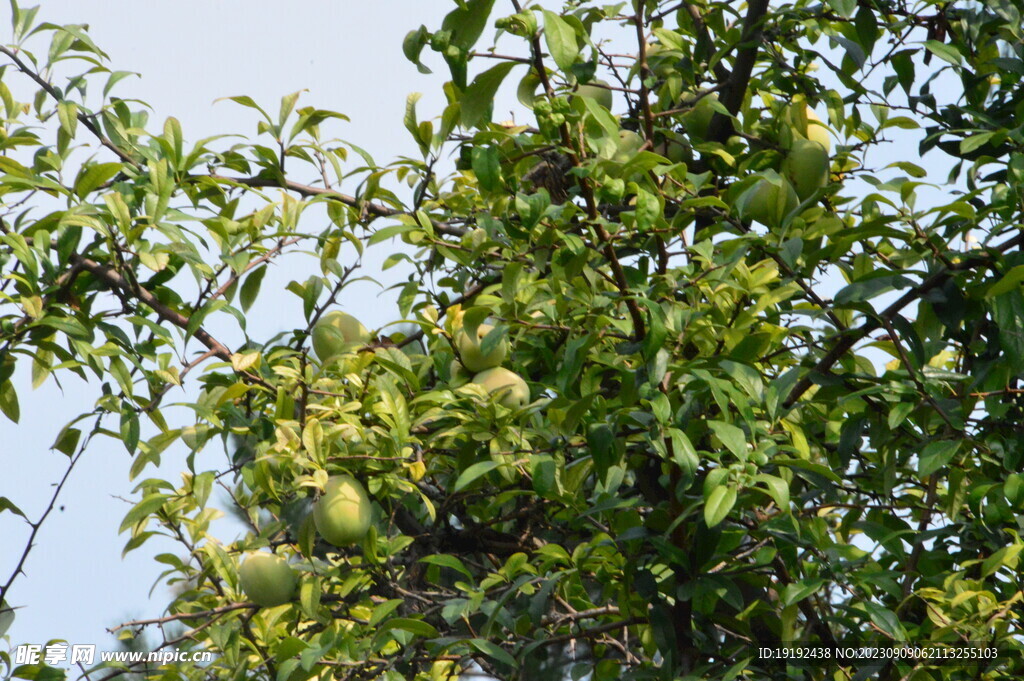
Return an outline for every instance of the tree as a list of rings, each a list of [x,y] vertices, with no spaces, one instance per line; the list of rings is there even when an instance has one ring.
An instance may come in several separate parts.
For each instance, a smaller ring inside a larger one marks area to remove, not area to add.
[[[255,144],[205,139],[191,146],[173,117],[154,131],[142,109],[109,93],[119,79],[82,27],[35,23],[35,11],[13,7],[15,34],[2,80],[27,76],[39,89],[32,102],[20,103],[0,81],[4,109],[0,329],[0,410],[19,420],[15,363],[30,362],[35,383],[70,374],[102,382],[95,410],[70,421],[53,443],[74,464],[97,436],[124,441],[141,497],[123,521],[129,549],[170,537],[180,553],[161,556],[178,594],[165,611],[121,631],[180,626],[161,646],[215,651],[213,664],[170,663],[160,673],[197,677],[442,679],[474,666],[500,679],[851,678],[1018,678],[1019,658],[931,666],[914,660],[774,665],[758,658],[757,643],[985,645],[1020,651],[1024,335],[1022,6],[1019,2],[747,2],[567,3],[563,10],[463,0],[435,26],[411,31],[403,50],[423,70],[443,61],[450,72],[445,110],[422,121],[411,96],[405,122],[420,155],[382,166],[328,132],[337,114],[284,97],[277,115],[244,95],[229,98],[263,117]],[[311,333],[325,314],[343,305],[360,260],[343,255],[401,243],[386,264],[408,263],[393,327],[356,339],[339,333],[337,356],[311,355]],[[313,257],[307,278],[289,283],[308,324],[285,335],[227,347],[216,329],[240,329],[259,304],[267,264],[299,248]],[[310,507],[334,475],[350,475],[366,487],[374,510],[369,532],[352,546],[333,547],[318,536]],[[289,559],[300,583],[290,603],[260,608],[239,590],[239,557],[267,549]],[[526,379],[526,406],[477,384],[459,364],[460,332],[477,339],[481,356],[509,343],[501,366]],[[236,538],[211,534],[213,487],[223,486],[249,530]],[[182,444],[192,451],[183,484],[144,475],[164,450]],[[527,121],[495,122],[494,97],[516,87]],[[179,426],[164,419],[165,400],[187,393],[194,418]],[[922,163],[890,155],[893,140],[917,142]],[[48,79],[58,61],[83,68],[59,84]],[[51,674],[43,666],[22,666],[12,675],[33,680]],[[104,84],[103,106],[85,105],[86,88]],[[88,140],[96,155],[73,163],[71,150]],[[17,571],[0,586],[0,599],[9,599]],[[49,36],[47,56],[26,48]],[[927,200],[926,182],[943,189],[939,200]],[[2,497],[0,511],[20,513],[13,499]],[[594,88],[616,92],[612,110]]]

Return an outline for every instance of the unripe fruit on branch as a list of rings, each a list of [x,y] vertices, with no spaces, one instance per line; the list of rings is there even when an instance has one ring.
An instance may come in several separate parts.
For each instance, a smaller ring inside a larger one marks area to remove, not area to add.
[[[779,225],[788,213],[794,210],[799,204],[799,200],[793,187],[788,181],[773,170],[769,170],[764,172],[759,180],[745,192],[741,195],[737,207],[741,216],[756,221],[769,227],[775,227]]]
[[[495,367],[479,373],[473,377],[473,382],[479,385],[501,404],[511,409],[520,408],[524,406],[529,402],[530,394],[529,388],[523,379],[517,374],[507,369],[500,367]]]
[[[505,360],[509,350],[508,338],[504,338],[489,348],[487,352],[483,352],[483,344],[485,337],[495,328],[490,325],[480,324],[477,329],[475,338],[471,337],[464,329],[460,329],[455,336],[455,343],[462,363],[470,372],[480,372],[499,365]]]
[[[335,310],[324,315],[317,323],[312,331],[312,343],[314,351],[321,362],[326,362],[331,358],[344,352],[345,346],[357,343],[364,344],[368,343],[371,338],[369,331],[354,317],[346,313]]]
[[[817,142],[804,139],[797,139],[783,163],[783,172],[792,184],[800,200],[806,199],[820,188],[825,186],[828,182],[830,162],[828,153],[822,145]]]
[[[324,493],[313,505],[313,516],[316,529],[325,540],[336,546],[347,546],[359,542],[368,532],[371,522],[372,509],[370,500],[364,487],[355,479],[348,475],[337,475],[329,478],[326,484]]]
[[[697,99],[695,95],[684,95],[682,101],[683,105],[692,105],[692,109],[683,115],[683,120],[690,138],[697,141],[706,140],[711,121],[715,113],[714,102],[719,99],[717,93],[712,93]]]
[[[611,90],[604,86],[608,86],[607,81],[596,79],[590,83],[579,86],[576,92],[579,96],[590,98],[602,106],[606,109],[611,110],[613,106],[613,94]]]
[[[249,552],[238,571],[240,587],[249,599],[263,607],[272,607],[288,602],[293,597],[298,581],[297,575],[282,556],[264,552]]]
[[[816,142],[824,147],[827,153],[831,153],[831,138],[828,128],[812,109],[802,102],[791,106],[787,110],[788,118],[795,131],[805,139]]]
[[[613,156],[612,160],[621,163],[626,163],[634,158],[644,145],[644,140],[640,135],[633,131],[629,130],[619,130],[619,142],[616,150]]]

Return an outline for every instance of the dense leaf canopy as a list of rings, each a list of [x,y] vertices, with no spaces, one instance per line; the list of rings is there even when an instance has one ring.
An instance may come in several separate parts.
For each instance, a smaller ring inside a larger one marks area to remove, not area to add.
[[[870,0],[570,2],[563,8],[462,0],[405,39],[404,54],[423,71],[444,72],[447,107],[424,116],[410,96],[405,119],[414,155],[383,165],[332,132],[343,115],[284,97],[277,109],[240,95],[229,99],[261,116],[256,138],[211,138],[192,144],[174,117],[154,125],[139,102],[113,95],[129,87],[82,27],[40,23],[34,10],[14,8],[14,43],[1,48],[0,411],[19,420],[17,363],[30,363],[32,383],[80,378],[96,391],[95,408],[68,423],[53,442],[72,468],[95,441],[113,437],[129,451],[138,497],[122,524],[128,550],[163,541],[163,581],[176,590],[165,611],[117,630],[127,640],[144,632],[162,647],[213,651],[213,663],[173,662],[146,674],[171,679],[440,679],[482,671],[499,679],[1020,678],[1020,654],[970,664],[880,660],[786,666],[759,660],[757,646],[796,642],[866,646],[966,643],[1020,650],[1024,446],[1020,376],[1024,373],[1024,134],[1024,40],[1020,0]],[[393,326],[369,330],[327,315],[351,307],[349,284],[366,275],[398,290]],[[283,304],[301,306],[306,325],[268,339],[248,336],[245,319]],[[297,586],[251,567],[247,594],[238,576],[244,553],[270,550],[288,561]],[[261,288],[268,267],[286,255],[299,276],[281,292]],[[162,453],[173,447],[191,451],[182,477],[153,477]],[[0,669],[21,679],[53,678],[54,670],[0,654]],[[314,507],[343,494],[354,515],[333,528]],[[217,535],[210,523],[226,510],[243,521],[238,536]],[[494,101],[514,93],[523,106],[512,121],[498,121]],[[0,512],[19,514],[15,490],[0,489]],[[0,600],[16,597],[18,572],[0,578]],[[366,270],[363,253],[387,252],[382,273]],[[29,102],[14,100],[15,81],[37,89]],[[164,415],[172,402],[189,410],[183,423]],[[485,381],[461,363],[495,368]]]

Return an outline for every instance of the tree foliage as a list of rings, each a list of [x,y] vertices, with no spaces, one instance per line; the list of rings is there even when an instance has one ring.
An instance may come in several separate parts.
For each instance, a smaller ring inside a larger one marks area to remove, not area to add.
[[[434,26],[411,30],[402,49],[421,70],[448,69],[446,108],[422,120],[412,95],[404,120],[418,153],[383,166],[330,131],[343,114],[300,104],[295,93],[271,110],[243,95],[228,99],[260,114],[256,139],[209,138],[190,145],[175,118],[153,125],[138,102],[112,95],[122,78],[82,27],[37,23],[35,9],[17,8],[0,84],[4,118],[0,162],[0,411],[19,421],[17,362],[30,364],[33,385],[79,378],[98,390],[94,409],[66,423],[52,445],[74,464],[96,438],[113,438],[128,450],[139,500],[121,523],[129,551],[150,542],[174,543],[159,558],[176,595],[165,611],[119,629],[126,638],[146,629],[166,646],[215,651],[212,665],[168,664],[150,676],[276,679],[442,679],[475,666],[500,679],[851,678],[1019,678],[1019,658],[969,665],[878,662],[788,670],[757,659],[754,644],[798,641],[867,645],[971,642],[1020,648],[1024,337],[1022,4],[1018,1],[869,1],[568,3],[562,8],[461,0]],[[341,307],[369,249],[383,249],[398,299],[395,322],[327,358],[311,354],[311,331],[325,313]],[[333,547],[318,536],[310,509],[330,475],[361,480],[374,506],[370,532],[353,546]],[[260,608],[239,590],[239,557],[267,548],[289,560],[300,580],[292,601]],[[305,272],[286,287],[307,323],[267,339],[247,335],[246,315],[270,313],[285,295],[260,289],[268,266],[287,254],[304,257]],[[464,328],[472,338],[485,322],[481,354],[509,345],[502,364],[528,383],[527,405],[490,394],[457,363]],[[180,481],[151,476],[171,446],[191,451]],[[216,536],[217,489],[246,526],[238,536]],[[494,99],[514,91],[524,108],[515,121],[496,121]],[[17,667],[0,652],[0,664],[18,678],[50,678],[44,665]],[[16,101],[7,83],[17,78],[37,88],[30,102]],[[191,415],[179,424],[164,416],[173,399]],[[0,599],[15,599],[17,572],[0,584]],[[13,490],[4,490],[0,512],[20,513]]]

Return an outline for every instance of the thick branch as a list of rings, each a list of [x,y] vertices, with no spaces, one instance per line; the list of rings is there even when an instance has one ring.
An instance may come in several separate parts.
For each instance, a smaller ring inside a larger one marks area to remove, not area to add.
[[[763,22],[768,6],[768,0],[750,0],[742,31],[739,49],[731,73],[722,90],[720,101],[733,116],[738,115],[747,90],[761,42]],[[708,138],[723,144],[733,132],[733,125],[729,118],[716,114],[712,120]]]

